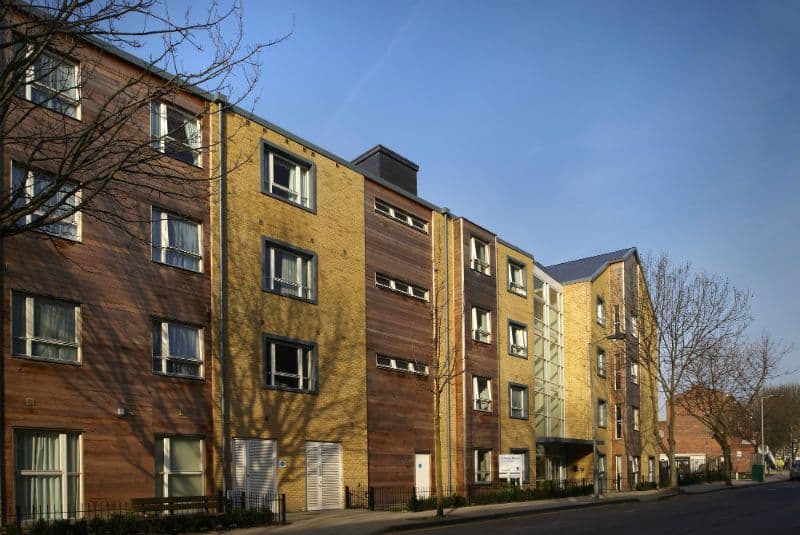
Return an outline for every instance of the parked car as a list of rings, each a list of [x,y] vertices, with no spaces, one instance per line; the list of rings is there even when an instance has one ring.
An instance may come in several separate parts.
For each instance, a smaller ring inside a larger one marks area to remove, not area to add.
[[[800,480],[800,460],[797,460],[792,463],[789,476],[790,480]]]

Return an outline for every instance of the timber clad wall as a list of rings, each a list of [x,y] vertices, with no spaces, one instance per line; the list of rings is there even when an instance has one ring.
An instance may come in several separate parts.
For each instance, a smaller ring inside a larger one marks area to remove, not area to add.
[[[430,376],[377,367],[376,355],[398,358],[427,366],[431,364],[433,349],[432,296],[434,290],[432,280],[431,234],[432,230],[431,210],[366,179],[364,200],[366,259],[365,281],[366,293],[366,360],[369,457],[369,486],[415,486],[415,453],[433,453],[433,396]],[[423,232],[375,211],[376,198],[428,222],[428,233]],[[376,286],[376,277],[378,273],[428,290],[428,300],[423,300]],[[431,486],[435,479],[431,473]]]
[[[169,163],[197,181],[184,196],[171,195],[175,190],[165,181],[158,186],[167,190],[161,194],[119,189],[114,192],[123,203],[111,202],[107,194],[98,195],[95,206],[118,213],[131,222],[123,229],[83,215],[80,243],[35,231],[4,239],[7,266],[3,275],[3,318],[11,318],[11,295],[16,292],[70,301],[80,306],[79,334],[81,357],[78,365],[11,356],[11,321],[6,320],[3,344],[5,396],[2,402],[5,415],[7,514],[14,510],[15,455],[13,449],[15,431],[33,429],[80,433],[82,444],[82,504],[155,495],[155,438],[166,435],[187,435],[204,439],[204,475],[210,475],[212,433],[210,323],[210,235],[207,170],[177,161]],[[153,318],[175,321],[201,328],[205,349],[202,380],[153,374]],[[203,272],[198,273],[151,261],[151,209],[154,205],[200,223]],[[136,75],[130,65],[89,47],[79,47],[75,59],[95,62],[92,78],[86,80],[83,95],[105,95],[114,90],[119,72],[125,77]],[[149,110],[143,110],[126,134],[146,142],[149,136]],[[188,95],[177,95],[174,104],[193,113],[204,113],[204,101]],[[10,184],[11,159],[24,160],[26,155],[7,150],[2,165],[4,182]],[[89,121],[96,114],[95,101],[85,97],[81,102],[83,121]],[[203,487],[207,494],[215,490],[208,476]],[[206,144],[209,132],[203,118],[202,133]],[[117,416],[118,407],[126,411],[125,417]],[[37,109],[32,120],[39,113],[56,113]]]
[[[499,366],[498,393],[499,391],[500,441],[501,453],[524,450],[528,451],[529,466],[528,473],[534,479],[535,456],[536,450],[533,402],[534,396],[533,342],[534,338],[533,323],[533,282],[534,262],[533,258],[498,241],[496,245],[497,257],[498,340]],[[509,325],[510,321],[526,326],[528,344],[526,357],[522,357],[510,354]],[[510,414],[510,387],[512,383],[516,385],[524,385],[527,389],[527,405],[524,419],[512,418]],[[510,259],[524,266],[526,295],[521,295],[509,291],[509,274],[508,263]]]
[[[341,443],[342,475],[341,488],[367,482],[367,455],[365,305],[364,180],[361,175],[255,122],[234,114],[226,114],[227,130],[233,136],[229,144],[229,169],[227,209],[228,239],[228,384],[230,419],[230,438],[277,440],[277,459],[286,465],[277,469],[277,489],[287,495],[288,510],[306,509],[306,443],[310,441]],[[317,254],[317,304],[262,290],[263,251],[262,241],[266,237]],[[316,165],[316,214],[261,192],[262,139]],[[265,388],[263,335],[274,335],[316,344],[318,393],[302,393]],[[221,451],[222,429],[217,424],[216,451]],[[218,293],[219,281],[214,279],[214,293]]]

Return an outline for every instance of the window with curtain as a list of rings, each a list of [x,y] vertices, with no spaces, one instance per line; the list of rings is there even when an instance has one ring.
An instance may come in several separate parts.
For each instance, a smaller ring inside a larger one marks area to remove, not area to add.
[[[491,343],[491,317],[489,311],[476,307],[472,307],[473,339],[480,342],[487,343]]]
[[[48,519],[75,518],[81,510],[81,497],[80,434],[40,430],[14,430],[15,486],[15,504],[27,519],[44,518]]]
[[[265,192],[284,200],[310,209],[314,209],[314,180],[313,165],[289,154],[275,149],[265,143],[263,155],[262,187]]]
[[[491,275],[491,266],[489,252],[489,245],[485,242],[472,236],[470,240],[471,248],[471,269],[487,275]]]
[[[203,443],[202,438],[192,437],[170,436],[157,438],[155,452],[155,496],[161,497],[204,496]]]
[[[38,208],[18,221],[18,225],[25,225],[42,220],[55,222],[36,229],[53,235],[77,241],[81,240],[81,212],[74,210],[80,201],[79,185],[73,182],[66,182],[56,185],[53,176],[42,171],[29,170],[12,161],[12,193],[17,195],[15,207],[20,208],[47,195],[47,200]]]
[[[508,290],[522,296],[527,296],[526,285],[526,280],[525,265],[521,263],[512,260],[508,260]]]
[[[152,212],[151,231],[152,259],[158,262],[197,272],[202,272],[201,235],[201,228],[199,224],[172,213],[171,213],[153,207]]]
[[[157,320],[153,320],[153,371],[159,373],[185,376],[190,377],[203,377],[203,348],[202,329],[188,325]]]
[[[598,400],[597,402],[598,420],[598,424],[597,422],[598,427],[605,428],[607,425],[607,402],[604,400]]]
[[[527,329],[524,325],[511,322],[509,324],[509,353],[514,356],[527,357]]]
[[[28,357],[67,362],[79,362],[80,347],[78,331],[79,306],[73,303],[47,298],[16,293],[12,293],[12,351],[14,355]]]
[[[474,409],[480,411],[491,412],[492,408],[491,380],[487,378],[474,376],[473,379],[473,389]]]
[[[509,385],[510,417],[515,418],[528,418],[528,387],[521,385],[512,385]]]
[[[492,462],[490,449],[474,449],[474,462],[475,482],[480,483],[487,484],[491,483],[491,468]]]
[[[300,250],[265,240],[264,255],[264,289],[278,294],[297,297],[306,300],[314,300],[316,294],[315,290],[316,256],[312,253]]]
[[[156,102],[151,104],[151,131],[152,147],[175,159],[195,165],[200,165],[200,150],[201,142],[200,123],[198,117],[163,102]]]
[[[265,378],[265,386],[270,387],[308,392],[316,392],[316,358],[315,345],[308,343],[294,342],[266,337],[264,348]]]
[[[79,72],[78,64],[67,59],[51,51],[44,51],[34,59],[28,71],[26,83],[20,86],[18,96],[49,109],[76,119],[80,119]]]

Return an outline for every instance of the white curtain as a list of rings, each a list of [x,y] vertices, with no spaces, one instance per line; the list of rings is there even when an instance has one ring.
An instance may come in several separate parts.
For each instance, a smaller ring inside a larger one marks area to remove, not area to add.
[[[197,328],[176,324],[168,324],[169,355],[185,358],[200,359],[199,352],[199,332]]]
[[[59,457],[59,437],[58,433],[33,432],[25,432],[17,435],[17,449],[16,453],[17,465],[17,502],[24,514],[35,516],[55,516],[63,511],[63,498],[61,490],[61,481]],[[24,471],[55,472],[51,475],[24,475]]]
[[[73,305],[37,298],[34,301],[34,324],[33,337],[52,340],[69,343],[75,343],[75,309]],[[35,341],[32,344],[32,354],[36,356],[66,360],[75,360],[77,356],[77,348]]]
[[[195,270],[199,270],[199,261],[200,251],[198,227],[196,223],[170,217],[167,221],[168,231],[168,249],[166,255],[166,263],[189,269]]]

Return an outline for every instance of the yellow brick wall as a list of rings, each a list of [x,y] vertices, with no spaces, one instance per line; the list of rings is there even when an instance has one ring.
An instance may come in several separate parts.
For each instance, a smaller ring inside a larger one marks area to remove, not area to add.
[[[496,253],[498,304],[497,312],[498,316],[499,401],[501,453],[509,453],[510,449],[527,449],[530,453],[530,473],[534,474],[535,458],[534,393],[535,389],[533,363],[533,282],[534,262],[533,258],[498,241],[496,245]],[[528,333],[528,359],[509,355],[509,320],[526,325]],[[510,418],[509,382],[528,386],[528,419]],[[525,265],[527,296],[521,296],[508,290],[508,257]]]
[[[367,481],[365,327],[364,180],[362,176],[257,123],[229,113],[226,128],[233,138],[228,148],[228,281],[228,318],[229,358],[227,391],[230,402],[230,438],[277,439],[279,460],[287,464],[278,470],[278,493],[286,493],[288,510],[302,510],[306,508],[305,441],[339,442],[342,446],[343,484],[353,486]],[[268,237],[317,253],[318,283],[318,305],[262,291],[262,237]],[[262,335],[266,333],[317,343],[318,394],[310,394],[264,389]],[[316,214],[261,193],[260,140],[265,140],[316,164]],[[217,315],[219,299],[218,258],[215,257],[214,304]],[[222,435],[217,403],[217,456]],[[219,395],[219,365],[215,369],[216,391]],[[218,199],[213,199],[216,220]],[[217,458],[217,478],[222,470]]]
[[[564,362],[565,430],[565,437],[591,440],[591,418],[589,394],[589,384],[587,354],[587,346],[590,340],[590,326],[586,320],[592,313],[591,282],[584,282],[563,286],[564,318]]]

